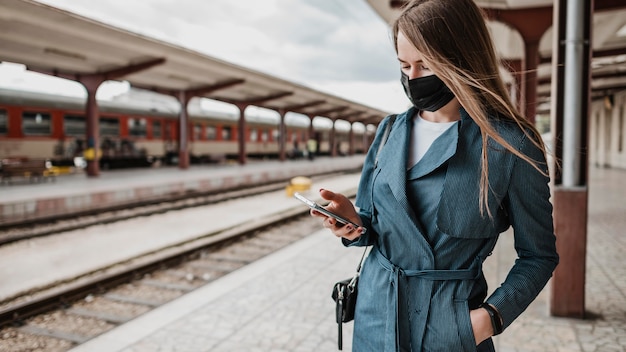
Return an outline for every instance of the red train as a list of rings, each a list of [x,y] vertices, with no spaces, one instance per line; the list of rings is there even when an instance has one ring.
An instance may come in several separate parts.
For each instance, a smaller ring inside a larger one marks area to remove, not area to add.
[[[81,157],[85,147],[85,135],[84,98],[79,98],[4,89],[0,89],[0,159],[15,158],[50,159],[55,166],[73,164],[76,157]],[[148,166],[158,164],[175,164],[177,160],[178,107],[177,103],[155,93],[132,89],[126,96],[109,101],[99,101],[99,127],[101,152],[100,167],[104,169],[112,168]],[[190,157],[191,163],[206,163],[238,158],[237,125],[238,114],[234,112],[207,111],[200,107],[200,100],[191,102],[189,109],[190,122],[188,128]],[[276,158],[279,152],[278,140],[279,136],[278,117],[247,114],[246,151],[248,158]],[[309,135],[309,119],[302,116],[291,116],[286,116],[286,148],[289,157],[302,157]],[[330,153],[329,136],[332,124],[322,125],[316,117],[313,137],[318,141],[318,154],[324,155]],[[354,149],[356,153],[364,153],[373,132],[358,123],[354,128]],[[335,141],[339,155],[349,152],[349,126],[336,125]]]

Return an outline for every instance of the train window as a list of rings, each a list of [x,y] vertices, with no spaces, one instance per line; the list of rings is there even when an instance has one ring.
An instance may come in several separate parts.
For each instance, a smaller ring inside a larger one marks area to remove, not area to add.
[[[171,140],[172,138],[172,127],[171,123],[167,122],[164,124],[165,130],[165,139],[167,140]]]
[[[267,130],[263,130],[261,136],[261,141],[264,142],[268,142],[268,132]]]
[[[128,121],[128,125],[129,135],[135,137],[147,137],[147,130],[146,119],[144,118],[129,118]]]
[[[222,140],[226,140],[227,141],[231,140],[232,132],[232,127],[230,126],[224,126],[222,129]]]
[[[217,128],[214,126],[205,126],[205,138],[208,140],[216,140],[217,138]]]
[[[272,140],[277,141],[279,140],[280,136],[280,131],[277,129],[273,129],[272,132]]]
[[[52,131],[51,117],[49,113],[31,112],[24,112],[22,116],[22,128],[24,135],[50,135]]]
[[[100,136],[109,136],[118,137],[120,133],[119,124],[119,120],[116,118],[108,118],[104,117],[99,119],[99,130]]]
[[[6,135],[8,131],[8,115],[6,110],[2,109],[0,109],[0,135]]]
[[[162,136],[162,128],[161,121],[154,120],[156,121],[153,121],[152,133],[152,137],[155,138],[159,138],[159,140]]]
[[[193,126],[194,140],[201,140],[202,138],[202,127],[200,124],[196,124]]]
[[[81,137],[85,136],[86,132],[86,121],[84,116],[72,115],[65,115],[63,124],[64,126],[64,135],[69,136],[77,137]]]
[[[258,130],[256,129],[251,129],[250,134],[250,141],[253,142],[257,142],[258,140]]]

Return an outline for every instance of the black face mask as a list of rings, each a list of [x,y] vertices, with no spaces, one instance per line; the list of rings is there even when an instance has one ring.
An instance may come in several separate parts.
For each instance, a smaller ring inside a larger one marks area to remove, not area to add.
[[[450,102],[455,96],[445,84],[435,75],[426,76],[413,79],[410,79],[406,74],[402,73],[401,81],[405,92],[412,103],[417,109],[433,112],[438,110]]]

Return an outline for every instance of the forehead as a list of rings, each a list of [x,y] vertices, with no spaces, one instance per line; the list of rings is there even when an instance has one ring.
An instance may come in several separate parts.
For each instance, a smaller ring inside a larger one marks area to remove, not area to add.
[[[423,61],[422,55],[408,39],[401,30],[399,31],[397,37],[397,46],[398,60],[406,62],[412,62]]]

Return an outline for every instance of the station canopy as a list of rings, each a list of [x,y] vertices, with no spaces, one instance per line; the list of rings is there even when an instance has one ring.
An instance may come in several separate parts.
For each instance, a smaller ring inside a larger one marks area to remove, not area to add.
[[[321,116],[336,120],[377,124],[386,116],[387,112],[242,67],[178,46],[127,31],[59,9],[30,0],[1,0],[0,5],[0,61],[24,64],[30,70],[83,82],[91,77],[128,81],[131,86],[177,96],[183,92],[187,98],[194,96],[207,98],[242,106],[252,105],[280,111],[300,113],[310,117]]]
[[[532,35],[540,35],[538,42],[539,65],[537,67],[537,93],[538,103],[549,107],[551,93],[552,57],[555,31],[552,25],[554,0],[474,0],[490,17],[487,22],[500,58],[504,61],[524,60],[524,41],[518,27],[524,27]],[[610,96],[616,92],[626,90],[626,0],[594,0],[592,27],[591,96],[596,99]],[[389,24],[399,15],[407,0],[367,0],[371,7]],[[549,26],[545,33],[538,30],[547,19]],[[513,82],[509,72],[504,72],[509,75],[509,82]]]

